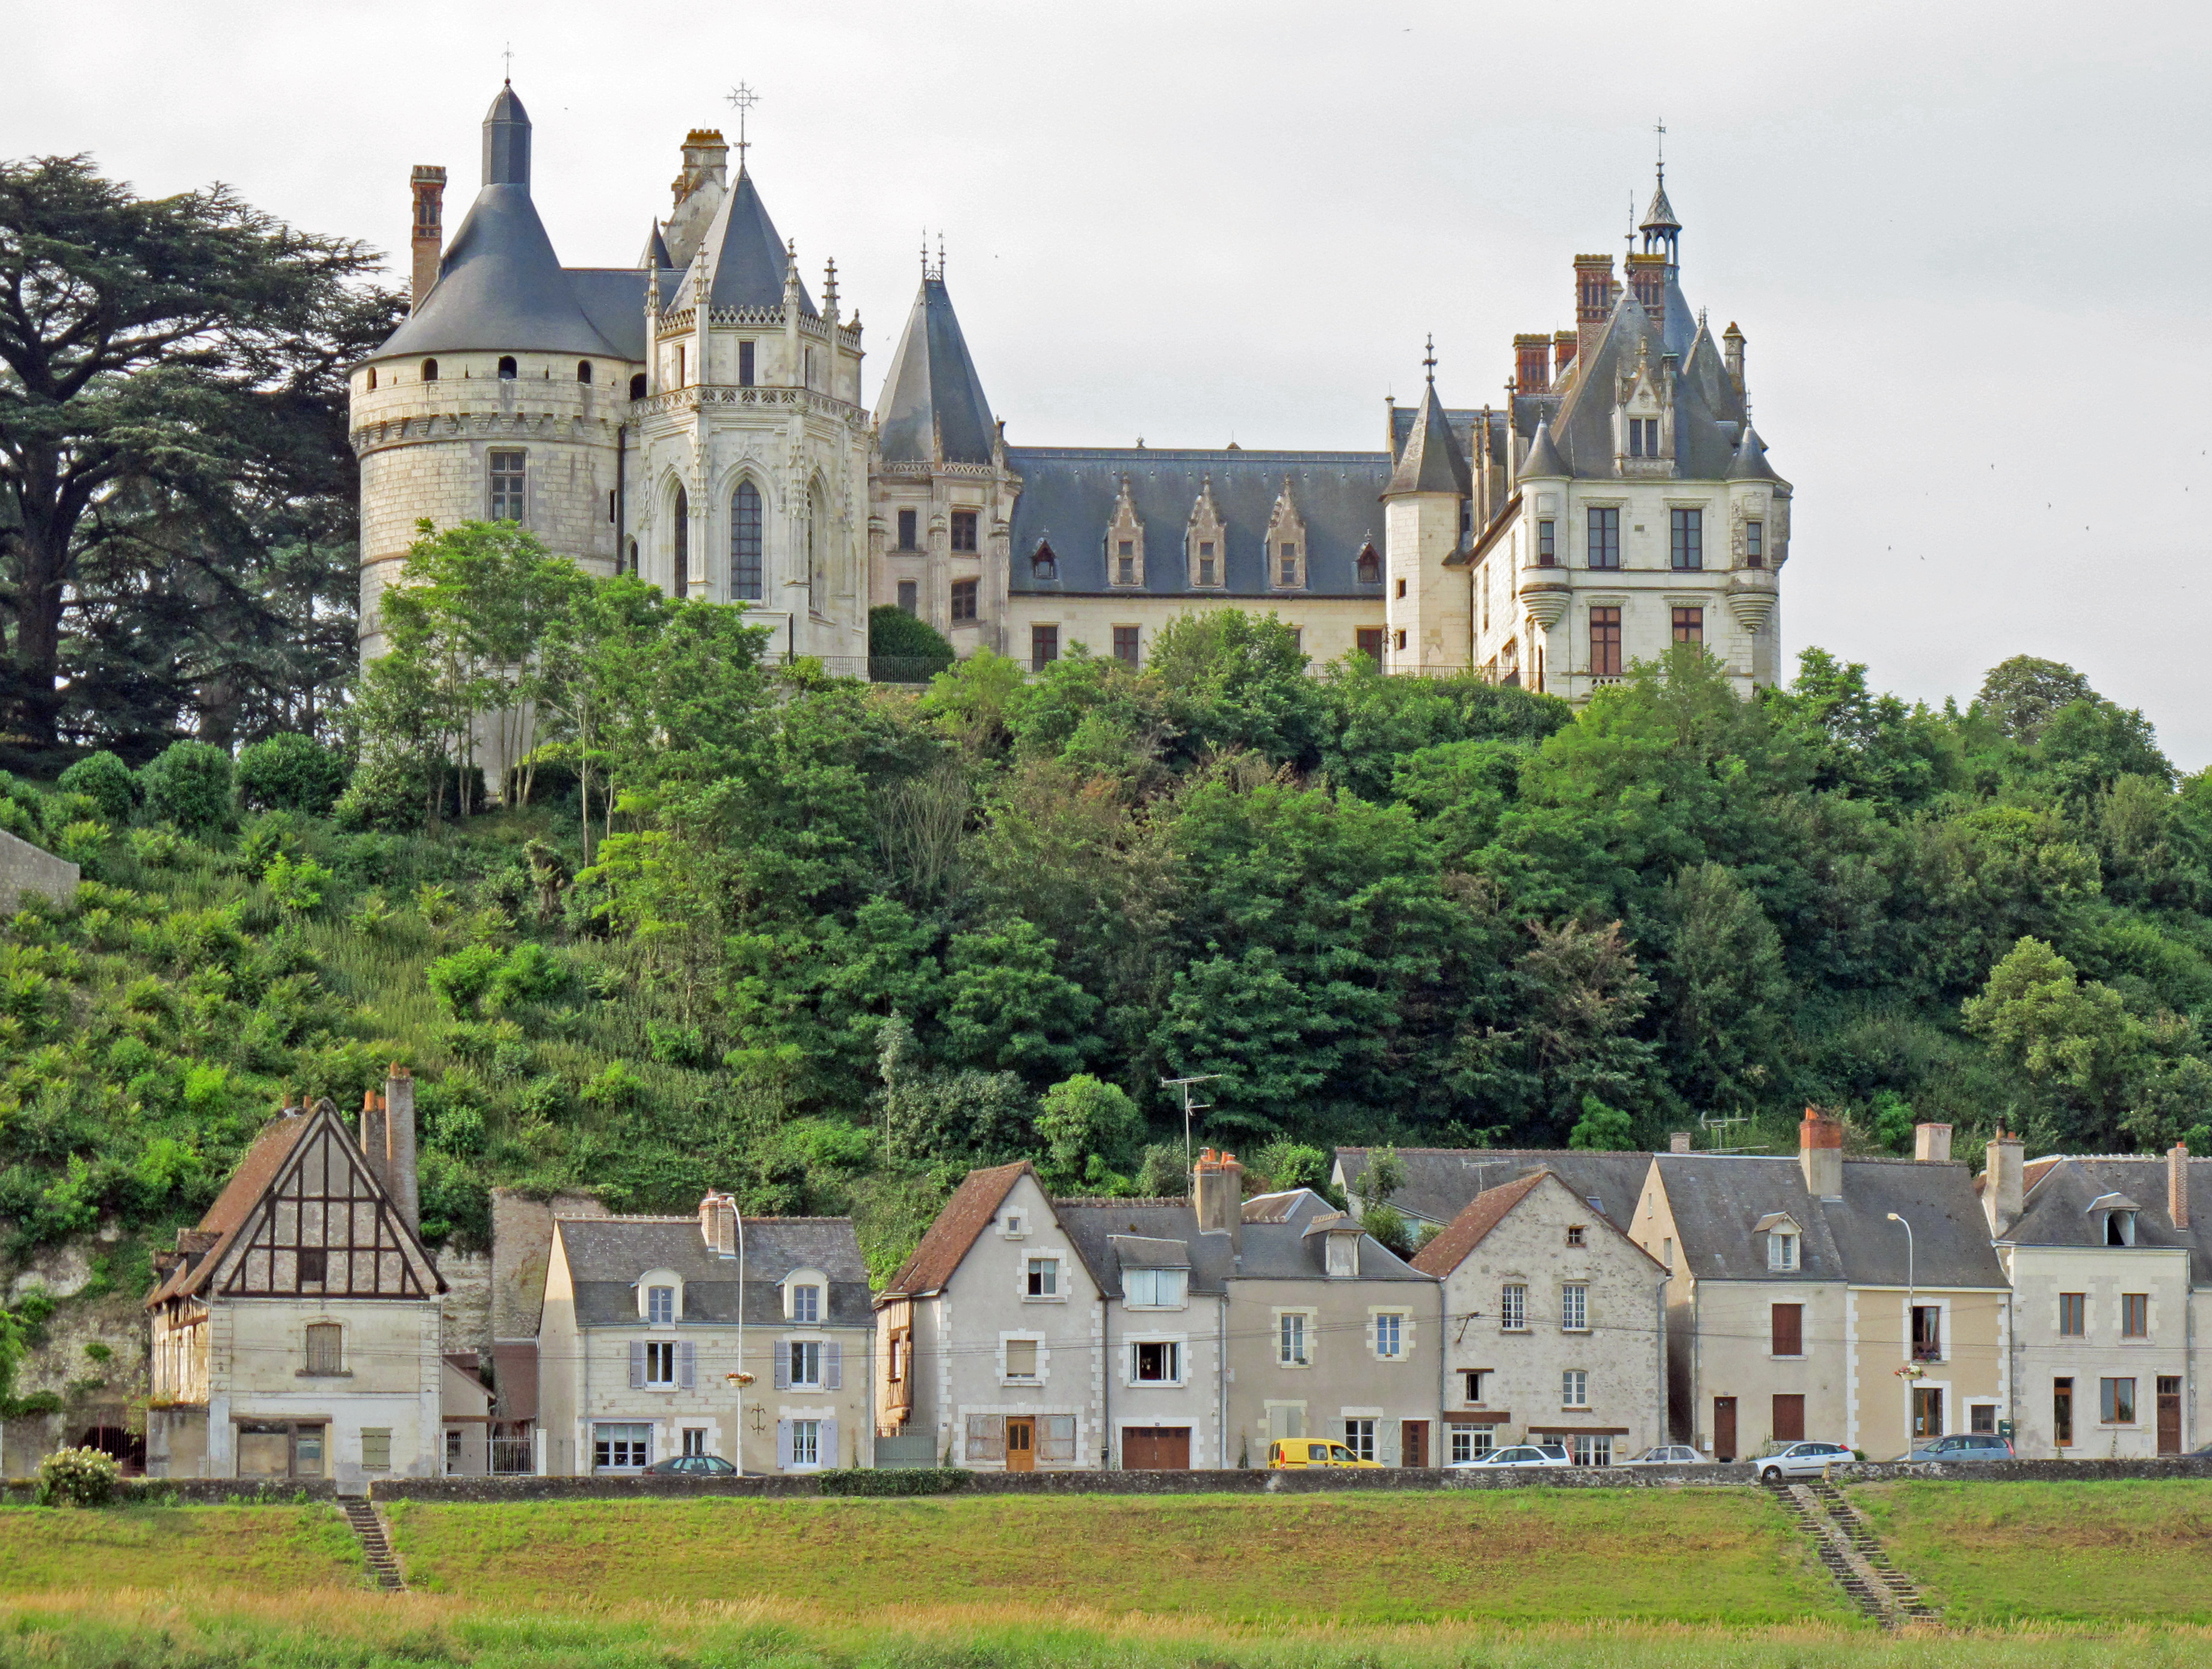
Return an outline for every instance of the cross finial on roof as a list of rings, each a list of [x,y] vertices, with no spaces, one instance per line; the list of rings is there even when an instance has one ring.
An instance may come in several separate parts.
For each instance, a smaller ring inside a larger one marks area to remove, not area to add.
[[[503,78],[505,84],[511,86],[512,61],[514,55],[510,41],[504,48],[501,55],[504,62]]]
[[[1664,168],[1663,145],[1664,136],[1667,131],[1662,118],[1655,124],[1657,150],[1657,174],[1660,183],[1663,186],[1663,172]]]
[[[744,82],[739,82],[726,96],[726,101],[738,113],[738,135],[737,148],[739,153],[740,172],[744,170],[748,141],[746,135],[746,122],[748,112],[759,101],[760,94]]]
[[[1425,368],[1428,383],[1432,387],[1434,380],[1434,369],[1437,362],[1433,351],[1433,335],[1430,333],[1425,344],[1425,357],[1423,362]]]

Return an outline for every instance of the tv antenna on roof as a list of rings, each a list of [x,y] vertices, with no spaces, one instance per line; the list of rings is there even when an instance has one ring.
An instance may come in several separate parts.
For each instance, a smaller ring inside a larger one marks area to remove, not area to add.
[[[1188,1189],[1194,1162],[1192,1149],[1192,1118],[1195,1112],[1210,1109],[1213,1104],[1193,1101],[1192,1093],[1194,1086],[1218,1079],[1225,1075],[1212,1074],[1161,1081],[1162,1087],[1180,1087],[1182,1092],[1182,1112],[1185,1124],[1186,1143],[1186,1181]]]
[[[1707,1112],[1700,1115],[1698,1124],[1713,1137],[1713,1144],[1705,1150],[1709,1153],[1723,1154],[1764,1151],[1766,1144],[1759,1144],[1754,1147],[1741,1147],[1723,1145],[1729,1129],[1752,1122],[1747,1116],[1731,1117]]]

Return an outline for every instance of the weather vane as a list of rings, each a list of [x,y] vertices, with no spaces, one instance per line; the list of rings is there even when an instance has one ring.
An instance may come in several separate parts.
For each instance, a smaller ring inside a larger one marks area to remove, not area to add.
[[[1667,131],[1662,118],[1655,124],[1657,150],[1657,168],[1660,179],[1663,181],[1663,169],[1664,166],[1663,146],[1664,136]]]
[[[726,95],[726,101],[737,111],[739,131],[737,147],[740,155],[740,169],[744,167],[744,155],[748,143],[745,132],[747,113],[760,101],[760,95],[745,83],[741,82]]]
[[[511,42],[507,43],[501,55],[504,61],[504,80],[511,85],[512,60],[514,57]]]
[[[1433,350],[1433,338],[1432,333],[1428,336],[1425,344],[1425,357],[1423,362],[1426,369],[1428,381],[1432,385],[1434,378],[1433,374],[1437,361]]]

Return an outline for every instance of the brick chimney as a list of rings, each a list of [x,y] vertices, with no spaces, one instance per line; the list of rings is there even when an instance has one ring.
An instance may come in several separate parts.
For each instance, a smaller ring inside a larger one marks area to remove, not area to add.
[[[710,1190],[702,1197],[698,1208],[700,1227],[703,1245],[719,1257],[733,1259],[737,1255],[737,1209],[734,1195]]]
[[[1922,1123],[1915,1125],[1915,1160],[1919,1162],[1947,1162],[1951,1159],[1953,1128],[1949,1124]]]
[[[410,1230],[419,1232],[419,1182],[417,1171],[415,1083],[410,1069],[396,1063],[390,1065],[383,1097],[384,1114],[382,1121],[386,1133],[386,1184],[397,1209]]]
[[[2021,1137],[2000,1130],[1986,1147],[1982,1193],[1983,1203],[1992,1236],[2002,1235],[2017,1221],[2024,1210],[2024,1154]]]
[[[1611,313],[1614,299],[1613,259],[1609,254],[1579,254],[1574,258],[1577,334],[1577,356],[1587,361]]]
[[[374,1175],[388,1193],[392,1191],[388,1173],[389,1136],[385,1098],[373,1088],[365,1091],[359,1130],[361,1145]]]
[[[1692,1134],[1687,1131],[1676,1131],[1669,1135],[1669,1152],[1673,1154],[1686,1154],[1692,1152]]]
[[[418,310],[439,277],[442,250],[442,198],[447,175],[443,167],[416,164],[410,175],[413,199],[411,311]]]
[[[2169,1213],[2172,1226],[2179,1230],[2187,1230],[2191,1225],[2189,1194],[2189,1153],[2185,1144],[2177,1142],[2167,1153]]]
[[[1525,394],[1547,392],[1549,385],[1549,362],[1551,338],[1547,332],[1516,334],[1514,338],[1516,392]]]
[[[1817,1199],[1835,1200],[1842,1198],[1842,1124],[1832,1116],[1817,1108],[1808,1107],[1800,1126],[1800,1163],[1808,1191]]]
[[[1203,1150],[1196,1164],[1195,1184],[1196,1213],[1200,1232],[1227,1233],[1233,1251],[1241,1246],[1243,1168],[1232,1154]]]
[[[1575,358],[1577,350],[1579,338],[1576,332],[1562,330],[1554,333],[1553,343],[1553,375],[1555,380],[1564,373]]]

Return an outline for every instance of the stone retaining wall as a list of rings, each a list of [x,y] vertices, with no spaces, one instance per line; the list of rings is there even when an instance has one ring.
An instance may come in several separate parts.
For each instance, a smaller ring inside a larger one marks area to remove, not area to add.
[[[2000,1462],[1846,1463],[1831,1468],[1830,1479],[1837,1483],[1869,1483],[1911,1477],[1983,1482],[2076,1482],[2142,1479],[2212,1479],[2212,1457],[2186,1457],[2160,1459],[2026,1459]]]

